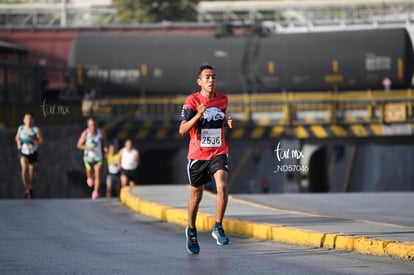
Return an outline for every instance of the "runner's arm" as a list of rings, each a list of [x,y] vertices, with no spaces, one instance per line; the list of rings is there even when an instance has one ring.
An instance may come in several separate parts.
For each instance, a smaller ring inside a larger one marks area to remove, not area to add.
[[[36,139],[32,139],[32,140],[35,144],[36,142],[38,146],[44,145],[43,144],[43,137],[39,128],[37,126],[35,129],[36,137]]]
[[[122,167],[121,166],[122,152],[124,150],[120,149],[118,153],[117,164],[119,170],[121,170]]]
[[[104,131],[102,131],[102,147],[104,148],[102,148],[104,155],[108,153],[108,147],[106,135]]]
[[[86,131],[83,131],[77,143],[77,148],[81,150],[87,150],[88,148],[89,147],[85,146],[86,138]]]
[[[21,147],[20,132],[20,127],[18,127],[17,132],[15,137],[16,145],[17,143],[17,148],[20,148]]]
[[[206,108],[204,104],[200,104],[197,109],[197,113],[189,120],[182,120],[180,124],[179,130],[179,134],[183,136],[184,135],[188,133],[191,129],[198,121],[202,116]]]

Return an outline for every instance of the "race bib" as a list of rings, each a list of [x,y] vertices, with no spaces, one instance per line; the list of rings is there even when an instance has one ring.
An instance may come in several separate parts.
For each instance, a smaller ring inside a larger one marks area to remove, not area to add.
[[[108,165],[108,170],[110,174],[117,174],[119,171],[118,167],[115,165]]]
[[[221,129],[202,129],[201,132],[201,147],[220,147],[222,143],[222,140]]]
[[[26,155],[30,155],[34,153],[35,149],[33,145],[31,144],[23,144],[21,148],[21,152]]]

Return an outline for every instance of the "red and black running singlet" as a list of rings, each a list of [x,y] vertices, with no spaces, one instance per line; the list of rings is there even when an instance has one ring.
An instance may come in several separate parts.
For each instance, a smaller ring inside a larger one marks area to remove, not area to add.
[[[184,104],[181,112],[180,121],[184,120],[189,121],[197,112],[197,107],[201,104],[205,105],[206,109],[203,115],[200,119],[189,132],[190,138],[188,155],[188,159],[207,160],[212,160],[215,156],[223,154],[228,154],[228,146],[226,142],[224,133],[225,117],[228,101],[228,97],[216,91],[214,98],[206,98],[198,92],[187,97]]]

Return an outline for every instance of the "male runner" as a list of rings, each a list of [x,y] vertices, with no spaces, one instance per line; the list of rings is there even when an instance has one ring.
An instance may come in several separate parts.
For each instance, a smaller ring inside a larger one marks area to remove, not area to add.
[[[216,91],[215,92],[216,78],[216,71],[211,65],[204,65],[199,68],[197,82],[200,87],[200,91],[190,95],[186,99],[181,112],[179,132],[182,135],[189,133],[190,137],[187,170],[190,186],[191,184],[191,193],[188,204],[188,225],[185,230],[186,234],[186,248],[189,253],[195,254],[199,253],[200,249],[197,239],[196,221],[199,204],[201,201],[205,184],[214,179],[217,191],[216,202],[216,222],[211,236],[216,239],[218,245],[225,245],[229,243],[229,238],[226,236],[222,226],[222,222],[226,208],[228,199],[228,192],[227,188],[228,178],[228,146],[225,139],[224,130],[224,126],[227,124],[229,128],[233,128],[233,122],[231,118],[225,119],[225,115],[228,104],[228,97]]]

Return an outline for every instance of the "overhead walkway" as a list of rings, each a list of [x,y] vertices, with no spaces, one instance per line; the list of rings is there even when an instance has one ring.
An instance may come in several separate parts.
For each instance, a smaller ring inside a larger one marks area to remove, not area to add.
[[[277,139],[284,136],[301,139],[356,138],[412,136],[414,125],[413,106],[414,100],[413,91],[409,89],[396,91],[371,91],[328,93],[292,93],[241,95],[230,95],[227,115],[233,117],[239,126],[228,133],[230,138],[237,139]],[[142,141],[149,140],[180,140],[177,130],[180,112],[185,96],[170,98],[126,98],[94,100],[83,100],[83,112],[85,116],[92,114],[100,119],[104,124],[105,129],[110,136],[122,139],[132,137]]]
[[[412,13],[414,9],[414,5],[413,1],[407,0],[368,0],[364,1],[356,0],[319,0],[291,1],[288,0],[284,1],[200,1],[197,6],[198,22],[219,22],[223,21],[232,22],[266,22],[265,26],[270,27],[276,32],[314,31],[326,29],[349,29],[361,27],[378,27],[392,25],[405,26],[409,27],[413,25],[413,20]]]

